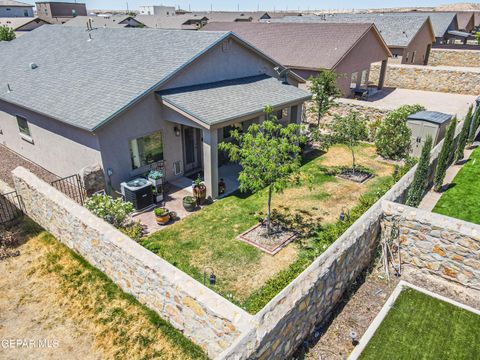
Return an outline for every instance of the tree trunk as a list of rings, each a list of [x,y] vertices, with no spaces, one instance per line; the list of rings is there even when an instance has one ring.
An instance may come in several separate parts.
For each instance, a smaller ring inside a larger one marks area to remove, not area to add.
[[[272,188],[270,184],[269,188],[268,197],[267,217],[267,234],[270,235],[271,233],[271,204],[272,192]]]
[[[355,160],[355,154],[353,148],[354,147],[351,147],[352,157],[352,163],[353,175],[355,175],[355,167],[356,169]]]

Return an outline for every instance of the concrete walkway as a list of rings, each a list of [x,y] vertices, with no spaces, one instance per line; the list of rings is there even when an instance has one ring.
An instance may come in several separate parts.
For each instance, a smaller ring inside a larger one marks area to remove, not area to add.
[[[447,170],[443,185],[445,185],[452,183],[455,177],[461,169],[463,165],[470,157],[476,146],[472,149],[465,149],[465,157],[461,164],[455,164],[449,167]],[[443,192],[437,193],[432,189],[425,195],[420,204],[419,208],[423,210],[432,211],[435,206],[442,196]],[[478,145],[477,143],[474,145]]]

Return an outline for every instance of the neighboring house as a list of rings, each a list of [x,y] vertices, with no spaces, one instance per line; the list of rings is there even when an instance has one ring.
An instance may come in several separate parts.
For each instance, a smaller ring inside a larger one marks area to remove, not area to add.
[[[457,12],[458,25],[458,29],[461,31],[466,31],[464,32],[470,33],[474,30],[475,26],[475,17],[474,12]]]
[[[77,16],[87,16],[87,12],[85,3],[70,2],[64,1],[44,1],[40,2],[36,2],[37,15],[38,17],[47,21],[52,24],[62,24],[68,21]]]
[[[435,44],[444,44],[448,42],[449,38],[449,32],[454,31],[458,31],[459,29],[457,14],[453,12],[449,13],[443,12],[422,12],[422,14],[429,16],[432,24],[436,39]],[[415,17],[419,13],[413,13]],[[411,12],[406,14],[412,14]]]
[[[317,75],[319,71],[327,69],[334,71],[339,75],[338,85],[344,96],[348,96],[352,93],[352,89],[366,88],[368,84],[369,72],[372,63],[383,62],[383,76],[385,74],[388,57],[392,55],[383,39],[373,24],[349,23],[235,23],[209,23],[202,29],[208,31],[232,31],[250,43],[295,72],[305,79]],[[379,88],[383,87],[383,80],[380,81]],[[342,37],[339,42],[339,33]]]
[[[271,18],[269,14],[265,12],[238,12],[230,11],[232,12],[224,11],[213,11],[209,12],[194,12],[198,16],[204,16],[208,18],[210,23],[211,22],[256,22],[262,20],[266,20]]]
[[[23,17],[33,17],[33,6],[29,4],[13,0],[0,0],[0,18]]]
[[[12,18],[0,18],[0,26],[5,26],[9,27],[15,31],[17,37],[22,35],[26,32],[31,31],[43,25],[47,25],[50,24],[46,21],[38,18],[33,18],[16,17]]]
[[[1,44],[0,71],[0,143],[59,176],[66,176],[77,173],[83,168],[99,163],[105,171],[107,183],[119,191],[119,183],[145,173],[153,162],[164,160],[167,180],[203,170],[208,194],[217,198],[219,161],[218,143],[228,136],[230,127],[244,127],[264,118],[264,105],[271,105],[286,122],[300,122],[303,111],[302,104],[312,96],[296,86],[303,80],[294,73],[289,74],[287,83],[276,79],[278,63],[230,32],[210,32],[140,29],[104,28],[87,31],[82,28],[53,25],[42,27],[6,44]]]
[[[435,37],[431,21],[428,16],[424,15],[410,16],[403,16],[400,13],[396,14],[391,13],[385,14],[364,13],[354,14],[348,13],[343,14],[332,14],[317,16],[299,16],[268,20],[272,22],[289,22],[316,23],[320,22],[353,23],[374,23],[388,46],[395,59],[400,57],[403,64],[408,64],[423,65],[428,63],[428,59],[432,45],[435,41]],[[336,38],[341,39],[341,34]]]
[[[75,26],[96,28],[103,27],[115,27],[119,28],[128,27],[144,27],[144,24],[137,20],[133,17],[126,15],[112,15],[110,16],[78,16],[66,22],[63,26]]]
[[[158,6],[152,5],[150,6],[139,6],[139,14],[142,15],[146,15],[165,16],[173,16],[176,14],[175,7],[165,6]]]
[[[202,27],[207,24],[209,18],[194,14],[188,13],[183,15],[167,16],[143,15],[137,15],[134,20],[138,21],[148,28],[171,29],[196,30]]]

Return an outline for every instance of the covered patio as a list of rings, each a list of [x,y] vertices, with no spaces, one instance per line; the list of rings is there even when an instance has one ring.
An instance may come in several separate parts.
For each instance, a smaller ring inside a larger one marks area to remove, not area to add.
[[[230,141],[230,131],[234,129],[245,132],[251,124],[265,120],[264,108],[268,105],[272,107],[279,121],[286,124],[292,122],[301,123],[303,103],[311,97],[309,93],[295,86],[266,75],[256,76],[161,91],[156,93],[165,108],[164,112],[167,120],[177,125],[177,130],[182,139],[184,156],[183,176],[169,182],[175,186],[186,191],[191,188],[193,180],[199,173],[207,188],[207,198],[214,199],[219,197],[219,182],[222,178],[226,184],[226,195],[239,188],[237,179],[240,168],[237,164],[230,164],[224,154],[218,152],[218,144],[223,141]]]

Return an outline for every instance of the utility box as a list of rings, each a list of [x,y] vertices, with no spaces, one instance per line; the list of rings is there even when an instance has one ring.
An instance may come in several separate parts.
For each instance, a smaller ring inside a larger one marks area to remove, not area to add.
[[[422,111],[411,115],[406,119],[407,125],[411,130],[411,148],[410,155],[414,157],[420,157],[423,146],[428,135],[432,136],[433,146],[437,145],[445,136],[446,129],[452,118],[452,115],[439,112],[429,111]]]

